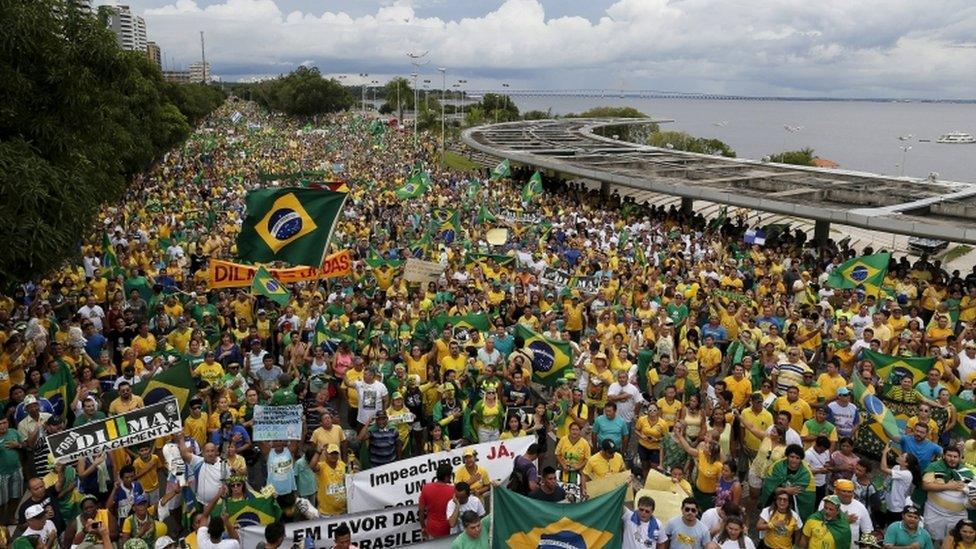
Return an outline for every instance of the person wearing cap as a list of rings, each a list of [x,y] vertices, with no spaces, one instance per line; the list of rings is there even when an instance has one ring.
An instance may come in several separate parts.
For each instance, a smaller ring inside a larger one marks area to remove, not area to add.
[[[840,549],[851,549],[850,525],[849,519],[840,512],[841,503],[837,495],[830,495],[823,500],[822,509],[810,515],[804,522],[800,538],[797,543],[797,547],[813,549],[827,548]]]
[[[141,539],[149,546],[154,546],[156,539],[167,534],[168,530],[164,523],[155,519],[148,513],[149,499],[146,494],[138,494],[133,501],[132,513],[121,523],[119,542],[124,544],[131,538]]]
[[[236,416],[231,409],[220,411],[215,412],[219,418],[219,428],[210,435],[210,442],[216,446],[222,454],[226,454],[226,446],[230,445],[234,446],[238,454],[243,454],[252,448],[253,444],[250,436],[245,428],[237,422]],[[227,397],[221,397],[222,401]]]
[[[626,469],[623,457],[618,450],[619,447],[610,439],[605,439],[599,444],[600,451],[591,456],[587,461],[582,471],[581,484],[581,489],[585,494],[586,483],[593,480],[599,479],[611,474],[620,472]]]
[[[920,527],[921,512],[915,505],[909,505],[904,507],[901,515],[902,519],[891,524],[885,529],[884,540],[884,549],[892,549],[899,547],[916,547],[920,549],[933,549],[934,545],[930,534],[924,529]]]
[[[389,424],[388,415],[384,409],[380,409],[373,415],[361,429],[358,436],[359,441],[368,441],[369,458],[372,466],[384,465],[390,463],[402,457],[403,447],[400,441],[398,429]]]
[[[851,394],[849,388],[844,385],[836,389],[836,399],[828,403],[826,407],[828,414],[828,421],[836,427],[838,437],[852,437],[856,431],[861,422],[861,413],[859,408],[851,402]]]
[[[167,535],[164,535],[156,539],[152,549],[176,549],[178,545],[177,542]]]
[[[309,468],[315,473],[318,487],[317,500],[318,511],[324,516],[332,516],[346,514],[347,505],[345,483],[346,465],[340,458],[340,448],[338,444],[330,443],[322,447],[317,447],[309,463]]]
[[[58,537],[58,532],[53,522],[47,518],[47,514],[44,507],[38,504],[33,504],[26,508],[24,515],[25,521],[19,534],[18,537],[27,537],[36,536],[39,542],[41,547],[50,548],[57,547]]]
[[[924,509],[924,526],[930,535],[934,544],[939,545],[958,521],[967,518],[967,509],[976,507],[976,498],[972,497],[969,487],[974,478],[973,472],[961,463],[960,450],[955,446],[949,446],[944,449],[942,458],[927,464],[923,470],[922,483],[921,487],[927,494]],[[922,423],[914,428],[921,430]],[[919,458],[920,465],[923,460]]]
[[[455,482],[465,482],[473,495],[479,498],[483,498],[490,491],[492,482],[487,469],[477,463],[478,459],[477,453],[473,447],[468,447],[463,450],[462,456],[463,462],[454,472],[454,478]]]
[[[833,484],[834,492],[840,503],[840,512],[842,516],[847,518],[850,525],[852,544],[857,541],[862,533],[874,532],[874,527],[869,511],[865,505],[854,497],[855,486],[853,480],[843,479],[836,479]],[[821,501],[820,508],[823,509],[823,501]]]

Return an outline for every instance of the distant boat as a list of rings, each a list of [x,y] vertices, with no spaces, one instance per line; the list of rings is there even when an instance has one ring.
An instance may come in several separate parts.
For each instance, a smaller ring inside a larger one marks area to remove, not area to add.
[[[971,134],[963,132],[950,132],[941,136],[937,141],[938,143],[947,144],[972,144],[976,143],[976,138]]]

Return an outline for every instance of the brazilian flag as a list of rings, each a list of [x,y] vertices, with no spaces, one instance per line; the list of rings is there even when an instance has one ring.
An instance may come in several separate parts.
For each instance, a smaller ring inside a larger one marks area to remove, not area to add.
[[[621,514],[625,497],[626,486],[620,486],[615,490],[584,502],[571,504],[552,503],[528,498],[502,487],[494,489],[492,524],[492,549],[517,547],[565,547],[593,549],[609,549],[621,547],[623,542]]]
[[[453,315],[441,314],[436,316],[432,319],[432,323],[435,329],[439,332],[443,331],[444,327],[449,324],[452,326],[455,339],[466,341],[467,337],[466,334],[472,330],[485,333],[491,330],[491,324],[486,313],[470,313],[465,315]]]
[[[503,267],[508,267],[514,264],[516,258],[513,256],[498,254],[485,254],[474,252],[465,253],[465,266],[474,263],[480,263],[491,262]]]
[[[347,343],[351,349],[355,349],[357,345],[356,338],[348,333],[336,332],[328,328],[321,316],[316,323],[312,344],[317,347],[320,346],[329,353],[334,353],[342,342]]]
[[[395,193],[398,198],[403,199],[409,199],[416,198],[423,195],[427,191],[431,185],[431,181],[427,172],[415,172]]]
[[[510,173],[510,164],[508,159],[504,159],[492,170],[490,179],[494,181],[509,177]]]
[[[526,204],[530,203],[535,196],[542,193],[543,188],[542,185],[542,178],[540,172],[536,171],[533,174],[522,190],[521,201]]]
[[[38,391],[39,396],[48,400],[54,409],[53,414],[64,417],[68,407],[75,397],[76,391],[76,380],[66,362],[60,359],[57,362],[57,371],[42,384]]]
[[[533,375],[533,381],[545,385],[552,386],[556,385],[566,371],[571,370],[573,358],[572,349],[568,343],[552,339],[540,334],[521,324],[516,324],[515,337],[524,339],[524,348],[531,350]]]
[[[864,349],[862,353],[863,358],[872,362],[879,377],[885,384],[885,388],[899,384],[903,377],[910,376],[913,380],[913,386],[926,378],[928,371],[935,365],[935,357],[928,357],[910,358],[887,355]]]
[[[961,398],[957,396],[950,396],[950,402],[956,408],[957,414],[957,422],[953,430],[955,434],[967,440],[971,437],[971,433],[976,430],[976,403]]]
[[[452,231],[456,234],[460,233],[461,228],[460,223],[460,212],[456,209],[438,208],[434,208],[431,213],[432,217],[432,227],[436,232],[441,233],[448,231]]]
[[[835,267],[828,276],[827,285],[833,288],[847,289],[863,287],[867,294],[877,296],[886,275],[891,256],[892,255],[886,252],[858,257],[847,261]]]
[[[476,219],[478,224],[484,224],[496,221],[497,217],[484,205],[482,204],[479,209]]]
[[[124,271],[121,266],[113,245],[110,240],[107,232],[103,235],[102,253],[103,251],[102,268],[104,274],[111,278],[114,278]]]
[[[192,377],[190,362],[184,358],[178,360],[165,370],[151,378],[132,386],[132,394],[140,396],[146,405],[155,404],[171,396],[175,397],[181,406],[181,417],[187,417],[189,399],[197,393],[197,379]],[[106,407],[119,395],[114,391],[107,391],[103,393],[102,400]]]
[[[426,256],[432,246],[432,242],[429,234],[425,233],[422,237],[410,243],[409,248],[414,258],[422,258]]]
[[[637,353],[637,363],[638,369],[637,373],[638,379],[638,385],[641,391],[646,393],[648,391],[647,382],[647,373],[652,367],[655,354],[653,350],[647,349],[640,349]]]
[[[281,515],[281,510],[274,498],[266,497],[256,497],[237,501],[227,499],[220,505],[216,505],[211,512],[211,517],[220,517],[223,511],[227,513],[229,520],[238,528],[271,524],[279,519]]]
[[[344,205],[347,195],[322,189],[290,188],[267,188],[250,191],[246,198],[246,215],[237,242],[238,258],[254,263],[284,261],[294,265],[321,265],[335,226]]]
[[[370,248],[367,257],[363,260],[369,267],[374,269],[389,268],[398,268],[405,262],[402,260],[386,259],[374,248]]]
[[[468,185],[466,193],[466,197],[467,201],[471,201],[475,199],[478,193],[481,189],[481,184],[479,180],[473,179],[469,179],[467,182]]]
[[[260,266],[254,276],[251,287],[252,294],[266,297],[282,306],[286,306],[290,300],[291,294],[285,286],[273,277],[270,273],[264,266]]]
[[[858,432],[855,441],[855,448],[866,454],[879,456],[884,447],[885,443],[889,441],[893,435],[899,434],[903,431],[904,422],[900,423],[893,413],[880,398],[868,390],[858,376],[853,376],[852,381],[854,401],[865,414],[866,418]]]

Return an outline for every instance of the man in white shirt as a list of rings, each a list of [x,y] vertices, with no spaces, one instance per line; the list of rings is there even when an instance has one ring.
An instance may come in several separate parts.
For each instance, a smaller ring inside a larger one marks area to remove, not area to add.
[[[470,494],[470,486],[465,482],[460,482],[455,485],[455,494],[453,499],[447,503],[446,512],[449,524],[451,525],[451,535],[460,534],[462,530],[462,526],[460,518],[465,511],[474,511],[481,517],[485,516],[486,511],[480,499],[476,496]]]
[[[218,495],[225,479],[229,474],[225,465],[219,457],[217,445],[210,443],[204,444],[202,457],[193,454],[190,448],[186,443],[184,434],[180,433],[178,437],[178,441],[182,458],[187,465],[187,478],[191,487],[195,486],[196,499],[204,504],[209,503]]]
[[[638,387],[629,383],[629,374],[627,370],[621,370],[617,372],[617,380],[609,386],[607,394],[607,401],[616,403],[618,416],[630,425],[633,423],[636,409],[644,402],[643,398]]]
[[[963,351],[958,354],[959,363],[958,367],[959,379],[964,382],[971,380],[976,373],[976,342],[967,342],[964,347]]]
[[[826,496],[827,466],[831,460],[830,447],[830,440],[825,436],[821,435],[816,438],[813,446],[806,450],[804,460],[809,466],[814,475],[816,494],[816,500],[821,500]]]
[[[93,296],[87,296],[85,305],[80,308],[78,312],[83,318],[89,320],[95,328],[96,332],[101,333],[103,329],[103,320],[105,316],[104,310],[95,301]]]
[[[234,524],[231,520],[219,517],[211,517],[207,526],[200,527],[197,531],[197,547],[200,549],[241,549],[239,537]],[[222,539],[225,530],[228,536],[228,539]]]
[[[477,351],[477,360],[481,362],[485,366],[496,366],[501,363],[502,359],[501,353],[495,348],[495,340],[494,336],[486,338],[485,346]]]
[[[667,541],[664,525],[653,516],[656,504],[651,496],[639,496],[634,511],[624,509],[623,514],[624,535],[622,542],[622,549],[645,549],[649,547],[655,547]]]
[[[850,523],[852,545],[859,540],[861,532],[873,532],[873,525],[869,512],[863,503],[854,498],[854,485],[853,481],[846,479],[839,479],[834,482],[834,487],[835,493],[841,501],[840,511],[842,515],[847,517]],[[823,501],[821,499],[819,509],[823,509]]]
[[[782,426],[786,430],[785,437],[785,441],[786,445],[792,445],[794,444],[803,446],[802,438],[797,431],[791,428],[790,425],[792,415],[786,410],[778,411],[775,417],[775,423]],[[766,430],[767,435],[771,434],[775,429],[775,424]]]
[[[388,389],[384,384],[376,379],[376,369],[372,366],[365,368],[363,375],[363,379],[354,381],[354,387],[358,393],[359,406],[357,413],[357,421],[363,425],[367,425],[372,417],[380,410],[384,410],[388,407],[389,401]]]
[[[57,538],[57,531],[53,522],[47,519],[45,508],[38,503],[27,508],[25,512],[26,522],[27,527],[21,535],[21,537],[34,536],[38,536],[40,542],[42,547],[56,546]]]

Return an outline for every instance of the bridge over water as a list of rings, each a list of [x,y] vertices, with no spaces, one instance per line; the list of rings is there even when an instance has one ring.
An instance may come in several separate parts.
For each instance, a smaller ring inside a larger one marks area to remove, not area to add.
[[[614,185],[679,197],[683,208],[691,212],[695,199],[811,220],[815,223],[814,238],[821,242],[829,236],[830,222],[884,232],[964,243],[976,243],[976,184],[944,181],[924,181],[852,171],[804,167],[690,153],[620,141],[596,134],[598,128],[615,125],[648,124],[651,119],[559,119],[503,123],[469,128],[462,133],[462,140],[470,147],[487,155],[603,183],[605,190]]]

